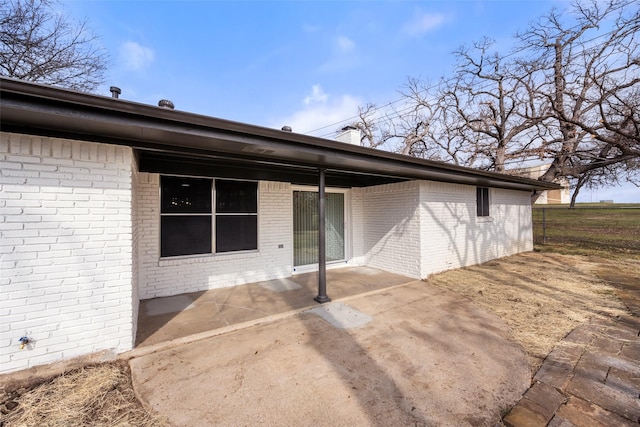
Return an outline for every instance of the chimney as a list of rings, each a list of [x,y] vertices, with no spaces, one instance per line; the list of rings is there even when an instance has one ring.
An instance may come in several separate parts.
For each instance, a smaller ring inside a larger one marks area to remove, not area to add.
[[[341,132],[336,138],[337,141],[349,144],[360,146],[361,144],[361,133],[359,129],[353,126],[347,126],[342,128]]]

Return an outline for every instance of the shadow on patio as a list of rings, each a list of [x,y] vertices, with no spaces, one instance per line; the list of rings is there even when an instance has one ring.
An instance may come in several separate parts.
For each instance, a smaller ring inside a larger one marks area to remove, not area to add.
[[[224,328],[240,327],[244,324],[278,317],[286,313],[302,311],[320,305],[312,299],[317,295],[317,272],[296,275],[292,277],[225,288],[145,300],[140,301],[136,347],[150,346]],[[414,279],[367,267],[346,267],[327,271],[327,292],[333,301],[412,282]]]

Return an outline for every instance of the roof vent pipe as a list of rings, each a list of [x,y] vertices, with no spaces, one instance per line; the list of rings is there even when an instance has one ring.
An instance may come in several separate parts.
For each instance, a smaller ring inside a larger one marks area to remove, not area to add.
[[[158,106],[162,108],[171,109],[173,110],[174,109],[174,105],[172,101],[164,99],[162,99],[158,102]]]
[[[282,131],[287,132],[292,132],[292,128],[289,126],[283,126],[281,129]]]
[[[115,86],[111,86],[110,89],[111,95],[112,93],[112,98],[117,99],[118,99],[120,94],[121,94],[121,90],[120,88]]]

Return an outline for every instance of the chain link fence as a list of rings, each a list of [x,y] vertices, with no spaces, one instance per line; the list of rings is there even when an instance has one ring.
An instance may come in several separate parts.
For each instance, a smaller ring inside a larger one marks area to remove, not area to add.
[[[565,206],[536,207],[532,208],[534,243],[540,245],[570,245],[588,249],[594,249],[635,254],[640,255],[640,205],[589,207],[578,207],[571,209]]]

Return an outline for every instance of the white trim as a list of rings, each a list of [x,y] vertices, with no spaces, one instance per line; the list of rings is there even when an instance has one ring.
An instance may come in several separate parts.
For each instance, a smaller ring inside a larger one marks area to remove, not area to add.
[[[310,264],[301,266],[293,266],[292,271],[292,275],[314,272],[318,271],[318,263],[314,264]],[[326,269],[329,270],[346,267],[350,265],[349,260],[342,260],[336,261],[327,262]]]

